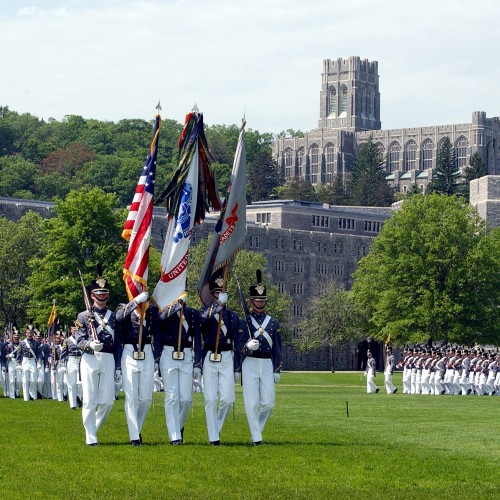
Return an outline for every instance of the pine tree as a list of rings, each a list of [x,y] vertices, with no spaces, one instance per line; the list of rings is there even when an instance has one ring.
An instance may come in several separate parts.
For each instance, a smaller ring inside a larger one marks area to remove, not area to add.
[[[469,202],[470,196],[470,182],[473,180],[487,175],[487,169],[485,164],[479,153],[477,151],[470,156],[468,165],[464,171],[464,175],[465,181],[463,185],[463,195]]]
[[[434,193],[450,196],[456,194],[460,194],[461,183],[460,179],[461,173],[457,166],[456,160],[452,144],[449,137],[445,137],[442,142],[439,151],[436,169],[430,184],[430,191]]]

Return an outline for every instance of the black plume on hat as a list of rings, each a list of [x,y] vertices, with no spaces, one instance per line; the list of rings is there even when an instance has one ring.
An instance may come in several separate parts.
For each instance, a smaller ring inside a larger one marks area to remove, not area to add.
[[[223,274],[223,268],[220,268],[212,274],[209,284],[210,291],[213,293],[216,292],[221,292],[224,283]]]
[[[90,287],[92,293],[105,293],[109,292],[109,288],[108,281],[102,277],[102,263],[98,263],[96,267],[98,279],[92,280]]]
[[[250,298],[255,299],[267,299],[266,288],[264,284],[263,286],[262,279],[262,273],[260,269],[256,269],[256,274],[257,284],[249,287]]]

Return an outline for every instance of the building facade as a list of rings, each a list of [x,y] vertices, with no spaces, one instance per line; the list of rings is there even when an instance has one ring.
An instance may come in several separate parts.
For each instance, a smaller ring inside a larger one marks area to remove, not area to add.
[[[324,60],[320,96],[320,114],[317,128],[305,133],[304,137],[278,138],[273,145],[273,155],[284,176],[288,178],[299,176],[308,180],[314,185],[331,183],[336,175],[342,175],[344,179],[350,174],[358,146],[372,137],[386,163],[388,181],[398,192],[406,192],[413,183],[425,190],[436,166],[441,144],[444,138],[448,136],[453,146],[458,167],[463,170],[467,165],[471,155],[477,151],[485,163],[489,175],[500,175],[500,117],[488,118],[484,111],[473,111],[470,123],[385,130],[381,130],[378,63],[354,56],[346,59]]]

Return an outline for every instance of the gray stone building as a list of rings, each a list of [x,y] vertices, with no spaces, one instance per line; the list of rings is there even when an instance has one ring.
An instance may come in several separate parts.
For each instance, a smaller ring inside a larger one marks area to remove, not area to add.
[[[471,154],[478,152],[487,166],[489,175],[500,175],[500,117],[488,118],[484,111],[473,111],[470,123],[385,130],[381,130],[380,101],[378,63],[354,56],[346,59],[324,60],[321,85],[318,128],[306,132],[302,138],[278,138],[273,145],[273,155],[285,178],[300,176],[308,180],[314,185],[330,183],[339,173],[345,179],[350,173],[357,148],[371,136],[386,160],[387,180],[400,192],[406,192],[413,183],[425,189],[435,168],[442,140],[447,136],[453,145],[459,169],[466,168]]]

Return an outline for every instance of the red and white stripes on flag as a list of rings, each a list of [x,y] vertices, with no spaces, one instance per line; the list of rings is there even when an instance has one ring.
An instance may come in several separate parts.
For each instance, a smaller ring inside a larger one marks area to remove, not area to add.
[[[158,113],[155,120],[154,137],[138,182],[135,193],[122,234],[123,238],[129,241],[129,247],[123,270],[126,289],[129,302],[142,292],[147,290],[147,286],[149,262],[149,253],[152,217],[154,201],[154,192],[158,146],[158,140],[161,118]]]

